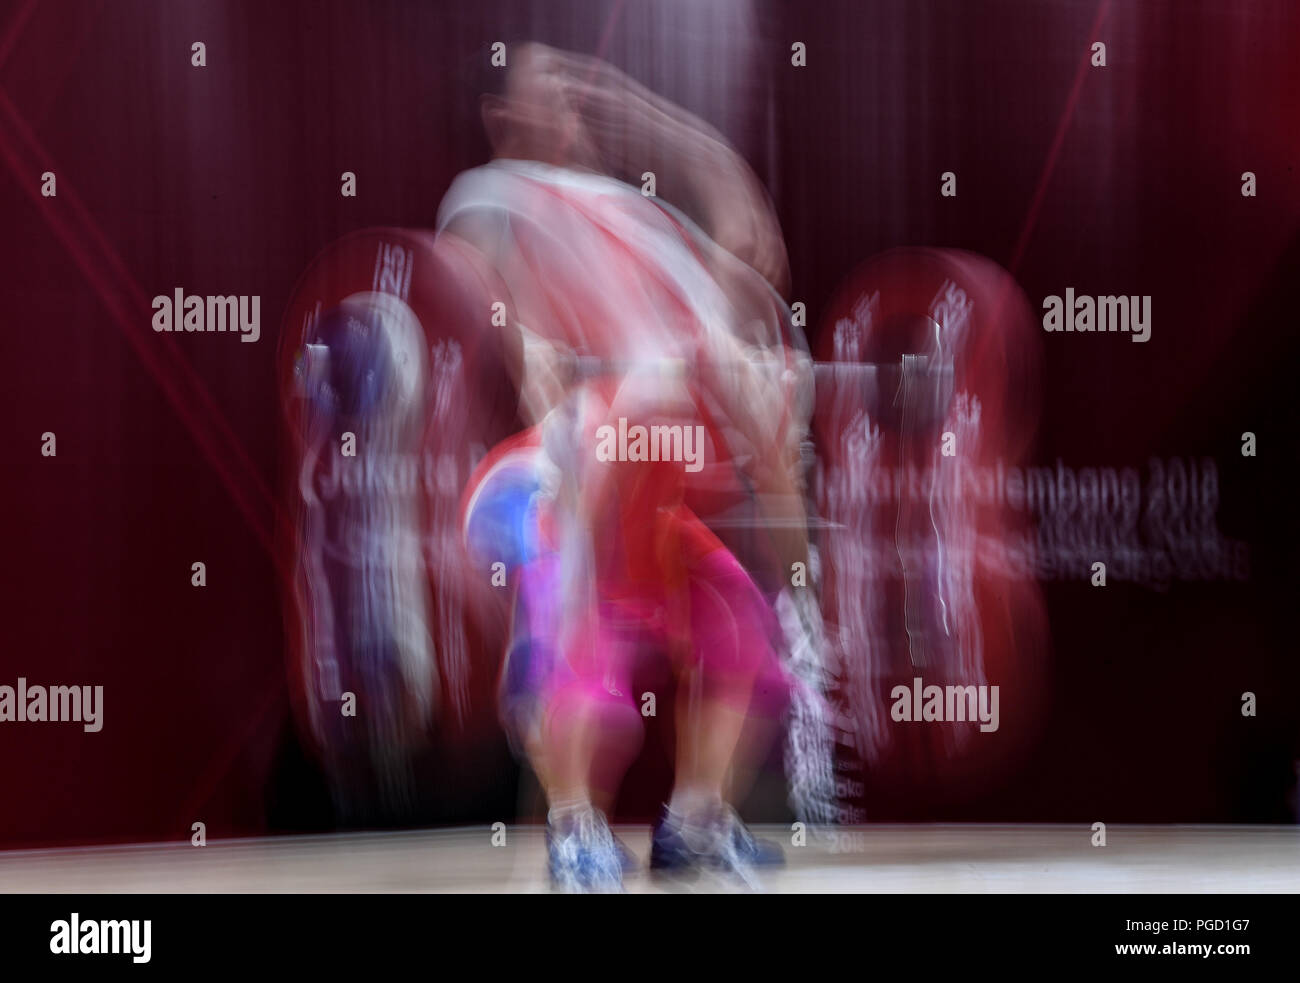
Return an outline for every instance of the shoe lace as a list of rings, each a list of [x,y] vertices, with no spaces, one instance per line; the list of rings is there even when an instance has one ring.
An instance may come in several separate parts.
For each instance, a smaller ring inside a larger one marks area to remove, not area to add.
[[[565,883],[572,886],[577,884],[576,872],[578,867],[580,843],[579,829],[576,825],[555,836],[553,843],[554,861],[553,868]]]
[[[753,853],[754,840],[734,809],[728,805],[724,805],[718,829],[716,849],[716,855],[721,866],[736,876],[752,891],[760,891],[760,886],[753,863],[749,858]]]
[[[728,806],[725,822],[730,828],[732,840],[738,842],[747,854],[752,855],[758,851],[757,842],[734,808]]]
[[[598,859],[595,872],[600,879],[621,882],[621,864],[613,835],[603,815],[594,808],[583,812],[576,818],[573,832],[566,844],[572,852],[568,855],[576,864],[580,849],[584,847],[588,850],[588,857]]]

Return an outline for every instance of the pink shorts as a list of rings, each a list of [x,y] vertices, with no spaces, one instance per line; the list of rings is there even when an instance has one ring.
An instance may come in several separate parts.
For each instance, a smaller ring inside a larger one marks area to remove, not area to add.
[[[645,593],[636,598],[602,599],[587,622],[569,635],[577,640],[564,645],[558,555],[549,552],[521,568],[516,602],[514,631],[503,672],[501,693],[503,714],[513,740],[553,714],[565,714],[574,704],[607,703],[636,704],[631,682],[640,657],[672,658],[679,679],[683,672],[697,670],[703,698],[726,702],[740,711],[775,716],[785,708],[789,692],[773,645],[780,632],[774,614],[757,586],[729,551],[720,546],[696,558],[687,568],[684,588],[675,597],[669,589]]]
[[[500,444],[484,461],[466,493],[464,510],[467,545],[483,559],[506,559],[515,588],[512,633],[501,678],[502,713],[510,736],[519,748],[522,736],[575,703],[611,702],[635,706],[640,696],[631,692],[639,658],[669,658],[679,679],[691,672],[704,699],[722,701],[743,712],[777,715],[785,706],[789,695],[777,653],[781,630],[769,602],[738,560],[685,503],[691,477],[680,464],[610,463],[603,475],[605,495],[582,516],[592,538],[591,582],[576,585],[575,593],[591,592],[591,603],[576,611],[563,582],[557,517],[540,492],[540,479],[527,477],[529,459],[542,457],[539,427]]]

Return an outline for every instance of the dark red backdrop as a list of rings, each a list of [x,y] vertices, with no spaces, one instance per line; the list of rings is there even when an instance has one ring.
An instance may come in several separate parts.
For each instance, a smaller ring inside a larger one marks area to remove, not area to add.
[[[1221,470],[1220,528],[1252,547],[1250,583],[1177,586],[1164,594],[1118,585],[1100,600],[1083,585],[1048,585],[1053,644],[1051,723],[1023,770],[1002,781],[957,793],[869,786],[874,818],[1087,821],[1285,821],[1300,728],[1294,618],[1296,323],[1290,296],[1300,271],[1300,7],[1280,2],[834,2],[762,4],[751,17],[729,2],[259,2],[85,2],[0,4],[0,284],[3,290],[4,610],[0,679],[105,685],[105,729],[93,736],[67,725],[0,724],[0,845],[186,837],[195,818],[217,836],[313,826],[327,815],[320,787],[294,747],[285,690],[278,587],[267,549],[278,450],[273,360],[280,317],[297,274],[332,237],[369,225],[429,226],[451,177],[484,158],[462,81],[491,41],[533,38],[604,56],[721,127],[744,151],[772,190],[789,241],[795,296],[817,312],[860,259],[899,243],[971,248],[1013,269],[1034,305],[1071,285],[1083,292],[1153,295],[1153,339],[1046,337],[1047,390],[1038,460],[1142,467],[1150,455],[1214,456]],[[494,818],[513,810],[514,774],[498,737],[487,736],[430,771],[429,822]],[[166,337],[150,331],[149,298],[175,289],[262,296],[262,340],[250,346],[223,335]],[[1234,693],[1257,692],[1260,716],[1242,719]],[[1104,70],[1086,64],[1093,35],[1108,45]],[[1241,431],[1259,434],[1259,458],[1240,458]],[[939,197],[939,174],[957,172],[958,198]],[[359,197],[339,197],[341,171],[357,173]],[[1258,198],[1240,197],[1242,171],[1258,174]],[[208,588],[189,586],[193,561],[207,562]],[[57,173],[58,197],[40,197],[41,172]],[[807,43],[808,67],[790,66],[791,42]],[[44,431],[57,433],[58,457],[39,456]],[[191,67],[192,42],[206,43],[207,67]]]

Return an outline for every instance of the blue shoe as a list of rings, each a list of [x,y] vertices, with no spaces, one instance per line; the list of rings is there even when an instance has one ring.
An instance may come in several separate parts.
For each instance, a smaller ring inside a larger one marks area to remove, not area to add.
[[[707,814],[686,821],[665,807],[653,830],[650,863],[651,871],[676,875],[696,873],[704,869],[734,874],[754,886],[753,868],[784,865],[784,856],[779,847],[772,843],[755,839],[730,806],[722,805]]]
[[[623,891],[622,877],[630,855],[615,839],[603,815],[596,809],[587,809],[547,822],[546,834],[549,872],[552,886],[563,893],[618,893]]]
[[[777,868],[784,867],[785,863],[784,853],[778,844],[769,840],[756,839],[733,811],[732,815],[733,819],[732,832],[737,852],[752,864],[759,867]]]

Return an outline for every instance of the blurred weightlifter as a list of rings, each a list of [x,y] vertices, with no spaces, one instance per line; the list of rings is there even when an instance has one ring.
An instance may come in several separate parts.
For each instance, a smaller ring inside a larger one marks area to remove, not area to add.
[[[466,491],[463,521],[470,555],[479,564],[506,562],[513,597],[512,630],[501,685],[503,715],[514,744],[527,756],[545,790],[550,873],[557,888],[573,891],[617,891],[632,862],[600,811],[641,744],[641,722],[630,678],[637,660],[652,651],[671,660],[677,683],[675,787],[653,831],[651,868],[670,871],[720,870],[752,884],[755,866],[780,861],[780,850],[752,838],[731,806],[754,725],[777,718],[800,685],[782,666],[778,651],[809,642],[788,598],[791,564],[809,559],[797,461],[811,403],[811,367],[780,294],[788,284],[787,259],[770,202],[747,164],[709,127],[599,61],[531,44],[513,47],[498,88],[481,97],[482,120],[493,149],[492,162],[458,176],[441,205],[438,227],[479,256],[508,312],[506,333],[527,430],[488,453]],[[597,454],[601,434],[639,426],[702,440],[698,468],[667,453]],[[673,205],[631,186],[650,170]]]

